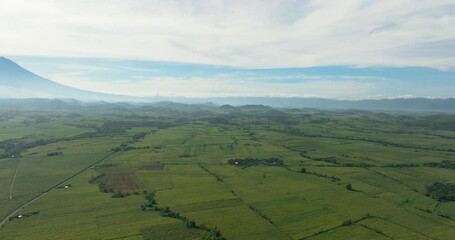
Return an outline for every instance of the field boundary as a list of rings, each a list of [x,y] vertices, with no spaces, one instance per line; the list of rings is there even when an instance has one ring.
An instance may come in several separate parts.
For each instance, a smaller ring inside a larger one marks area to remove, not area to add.
[[[288,235],[285,231],[277,226],[276,225],[268,216],[263,213],[257,208],[240,197],[233,189],[233,188],[223,181],[223,179],[215,173],[211,171],[206,167],[200,163],[196,164],[204,171],[211,175],[219,182],[224,185],[229,189],[231,189],[231,193],[250,210],[255,214],[267,222],[280,232],[289,239],[292,239],[292,237]]]

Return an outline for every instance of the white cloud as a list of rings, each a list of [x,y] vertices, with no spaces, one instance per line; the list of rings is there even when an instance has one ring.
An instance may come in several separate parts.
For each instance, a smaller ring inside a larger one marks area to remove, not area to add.
[[[263,82],[266,80],[274,80],[274,76],[268,79],[262,76],[254,77],[249,77],[248,80],[238,80],[235,75],[222,75],[206,77],[156,77],[138,80],[112,80],[107,83],[101,80],[95,81],[92,79],[87,79],[77,73],[62,73],[54,75],[54,79],[59,79],[58,82],[65,85],[87,90],[115,94],[141,96],[179,96],[200,98],[201,97],[245,96],[304,97],[315,97],[345,99],[363,99],[372,94],[374,89],[378,87],[378,83],[367,79],[358,79],[345,77],[337,80],[328,78],[309,76],[299,76],[303,81],[283,82]],[[282,76],[285,78],[291,78],[295,80],[295,76]]]
[[[92,1],[86,0],[65,1],[59,0],[0,0],[0,55],[67,56],[82,57],[124,58],[191,62],[248,67],[296,67],[326,65],[385,66],[424,66],[438,68],[455,68],[455,55],[445,53],[453,44],[434,44],[455,41],[455,2],[451,0],[422,0],[417,2],[412,0],[383,0],[379,1],[359,0],[333,1],[326,0],[292,1],[237,1],[217,0],[195,1],[105,0]]]

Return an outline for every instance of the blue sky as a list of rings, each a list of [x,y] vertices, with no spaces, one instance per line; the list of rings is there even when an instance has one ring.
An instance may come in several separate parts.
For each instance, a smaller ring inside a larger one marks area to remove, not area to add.
[[[140,96],[177,96],[200,97],[227,96],[272,96],[295,97],[317,97],[343,99],[371,99],[405,97],[419,97],[442,98],[454,97],[455,89],[454,78],[455,72],[422,67],[362,67],[334,66],[291,68],[245,68],[214,65],[138,60],[116,60],[85,58],[27,57],[8,57],[33,72],[63,84],[83,89],[109,93],[113,93]]]
[[[455,87],[455,2],[451,0],[422,0],[417,3],[413,0],[349,0],[341,1],[319,0],[249,0],[245,1],[227,0],[172,0],[168,1],[148,0],[74,0],[70,1],[52,0],[0,0],[0,55],[8,57],[34,72],[58,82],[82,89],[139,96],[161,95],[198,97],[215,96],[280,96],[319,97],[345,99],[409,97],[454,97]]]

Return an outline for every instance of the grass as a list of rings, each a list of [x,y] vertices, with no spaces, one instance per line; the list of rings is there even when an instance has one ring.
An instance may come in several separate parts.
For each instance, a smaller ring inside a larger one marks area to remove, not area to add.
[[[205,232],[197,229],[187,229],[183,224],[179,223],[171,223],[169,224],[165,224],[147,227],[141,229],[141,236],[146,240],[163,239],[163,238],[171,240],[187,240],[200,239],[204,236]]]
[[[48,113],[50,121],[36,122],[36,115],[42,116],[47,114],[25,111],[0,123],[7,130],[0,133],[0,142],[8,139],[29,142],[44,138],[56,138],[62,140],[26,149],[21,152],[21,163],[13,190],[14,199],[9,199],[9,189],[17,163],[17,158],[0,158],[0,214],[4,215],[62,180],[110,154],[115,147],[122,146],[123,150],[67,182],[72,187],[56,189],[18,212],[26,217],[13,219],[0,229],[0,239],[199,239],[208,238],[210,229],[216,229],[227,239],[451,239],[455,234],[455,206],[453,202],[439,202],[425,195],[425,187],[437,181],[454,183],[455,171],[451,169],[423,166],[427,162],[455,161],[454,132],[451,128],[436,129],[417,116],[406,116],[411,125],[400,122],[401,116],[361,112],[327,112],[311,110],[289,110],[286,118],[270,118],[259,110],[238,109],[236,113],[226,113],[216,107],[206,107],[203,111],[196,106],[178,106],[169,109],[132,107],[123,112],[116,106],[81,109],[79,118],[69,119],[66,114]],[[228,164],[228,159],[282,159],[284,166],[253,166],[243,167]],[[144,193],[153,194],[158,209],[169,209],[180,218],[163,215],[149,206]],[[193,221],[202,228],[185,227],[185,221]],[[94,135],[73,139],[67,137],[89,132]],[[107,122],[113,123],[114,128],[98,130]],[[135,134],[146,132],[145,138],[134,139]],[[226,118],[221,124],[214,121],[216,117]],[[48,156],[49,152],[63,152],[57,156]],[[122,198],[111,197],[117,192],[123,193]],[[108,193],[99,191],[102,184]],[[93,184],[88,182],[101,174]],[[345,189],[351,183],[353,190]]]
[[[0,238],[5,239],[12,239],[25,237],[29,239],[96,239],[100,236],[104,239],[132,236],[141,234],[141,229],[154,224],[156,225],[172,223],[176,223],[176,220],[159,217],[157,213],[140,211],[139,207],[144,201],[143,196],[137,195],[133,195],[126,198],[112,198],[110,194],[100,193],[97,185],[88,184],[87,179],[97,173],[92,170],[84,173],[71,181],[72,188],[66,189],[60,189],[52,192],[46,197],[39,200],[28,208],[22,212],[27,212],[40,211],[38,215],[10,222],[0,232]]]

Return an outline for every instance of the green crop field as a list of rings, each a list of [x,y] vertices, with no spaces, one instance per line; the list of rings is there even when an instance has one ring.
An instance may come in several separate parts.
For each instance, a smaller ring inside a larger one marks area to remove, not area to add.
[[[54,107],[51,102],[39,108],[17,106],[17,110],[0,109],[0,151],[0,215],[3,220],[0,230],[0,239],[252,239],[455,239],[455,115],[427,115],[355,111],[326,111],[298,109],[274,109],[263,106],[232,107],[208,105],[189,105],[166,103],[144,105],[114,104],[89,104],[76,107]]]

